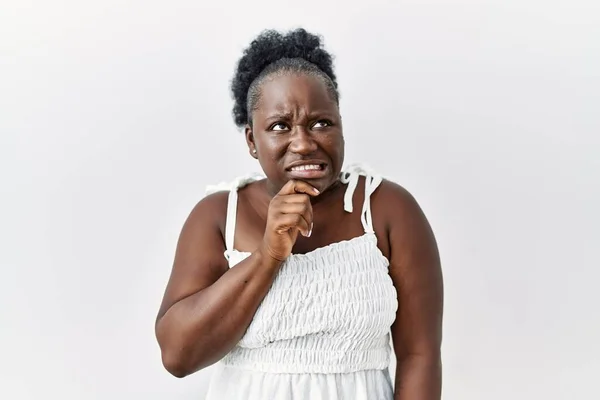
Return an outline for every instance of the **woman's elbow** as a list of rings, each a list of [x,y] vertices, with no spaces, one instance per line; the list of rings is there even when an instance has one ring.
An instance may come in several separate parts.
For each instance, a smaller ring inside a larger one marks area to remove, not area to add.
[[[178,354],[176,352],[163,350],[161,353],[162,363],[165,369],[172,375],[177,378],[183,378],[191,374],[190,370],[187,366],[185,360]]]
[[[209,354],[206,353],[206,347],[192,349],[187,346],[182,346],[170,345],[170,346],[161,346],[161,357],[164,368],[173,376],[179,378],[183,378],[207,367],[208,367],[218,360],[212,360]]]
[[[193,336],[184,334],[180,329],[175,336],[172,331],[167,330],[166,325],[157,325],[157,338],[161,353],[161,358],[164,368],[172,375],[178,378],[183,378],[211,365],[219,359],[214,353],[214,349],[210,350],[212,347],[205,344],[197,334]]]
[[[182,378],[190,374],[189,363],[189,351],[185,351],[186,346],[182,342],[177,343],[167,329],[166,325],[160,320],[156,327],[156,337],[161,353],[161,360],[164,368],[172,375],[178,378]]]

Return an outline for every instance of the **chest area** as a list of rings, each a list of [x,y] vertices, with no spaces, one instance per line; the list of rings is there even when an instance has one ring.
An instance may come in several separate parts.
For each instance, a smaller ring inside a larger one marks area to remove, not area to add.
[[[309,254],[333,243],[349,241],[365,234],[365,227],[361,220],[361,214],[363,210],[364,194],[362,190],[357,190],[352,197],[353,212],[344,211],[344,194],[343,189],[325,202],[313,206],[313,230],[310,238],[299,235],[292,250],[293,255]],[[268,201],[253,193],[250,187],[246,190],[241,191],[238,196],[236,215],[236,224],[234,236],[234,248],[243,252],[251,252],[259,246],[264,234],[267,222],[269,205]],[[374,227],[377,240],[376,244],[385,257],[389,259],[389,249],[385,224],[376,211],[372,212],[375,223]]]
[[[393,322],[397,305],[396,291],[388,273],[388,262],[375,245],[375,237],[368,235],[364,235],[349,241],[336,243],[305,254],[292,255],[286,261],[258,309],[240,344],[243,347],[259,347],[275,342],[307,336],[313,336],[334,338],[353,338],[373,337],[385,334]],[[233,252],[229,262],[234,264],[244,258],[244,253]]]

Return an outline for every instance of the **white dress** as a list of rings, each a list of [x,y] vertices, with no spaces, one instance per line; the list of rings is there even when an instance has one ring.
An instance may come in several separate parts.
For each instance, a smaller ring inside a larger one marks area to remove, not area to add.
[[[365,176],[365,199],[361,215],[365,234],[350,240],[333,243],[304,254],[292,254],[287,258],[244,335],[235,348],[218,363],[213,373],[206,400],[391,400],[394,396],[388,368],[390,359],[390,330],[398,305],[396,292],[388,272],[389,263],[377,246],[377,239],[373,230],[370,206],[370,196],[382,181],[381,177],[367,172],[364,168],[354,166],[341,173],[341,181],[348,184],[344,199],[344,210],[352,213],[352,198],[360,174]],[[231,268],[251,254],[233,249],[238,188],[264,177],[256,174],[236,179],[233,183],[209,187],[208,193],[224,189],[230,190],[226,225],[226,257]]]

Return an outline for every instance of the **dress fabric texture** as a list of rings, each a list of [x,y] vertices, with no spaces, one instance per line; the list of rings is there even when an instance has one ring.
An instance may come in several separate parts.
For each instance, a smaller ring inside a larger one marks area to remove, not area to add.
[[[304,254],[292,254],[284,262],[268,293],[262,302],[242,339],[214,368],[206,400],[262,400],[266,399],[291,400],[391,400],[393,396],[392,382],[388,370],[390,359],[390,330],[398,305],[396,292],[388,272],[389,263],[377,246],[377,239],[372,226],[370,197],[382,181],[382,177],[357,164],[344,170],[339,178],[347,185],[344,200],[344,211],[353,212],[352,199],[360,175],[365,176],[365,198],[361,213],[364,234],[349,240],[333,243]],[[232,268],[251,254],[233,249],[237,200],[237,189],[262,178],[258,173],[238,178],[233,182],[210,186],[206,194],[229,189],[228,207],[225,234],[226,250],[224,254]]]

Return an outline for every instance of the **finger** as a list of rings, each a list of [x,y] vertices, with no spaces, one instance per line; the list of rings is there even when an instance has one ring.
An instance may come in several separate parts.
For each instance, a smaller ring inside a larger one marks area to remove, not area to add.
[[[310,196],[305,194],[291,194],[289,195],[278,195],[273,198],[270,203],[269,208],[276,212],[284,207],[288,204],[297,204],[304,205],[304,207],[310,207],[312,210],[312,206],[310,200]]]
[[[306,194],[302,193],[293,193],[295,194],[279,195],[276,197],[280,203],[310,203],[310,196]]]
[[[279,234],[287,233],[291,229],[297,229],[305,236],[309,236],[310,232],[310,225],[302,215],[298,214],[280,214],[277,220],[275,231]]]
[[[278,194],[281,195],[288,195],[296,193],[304,193],[311,196],[316,196],[320,194],[318,190],[309,184],[303,181],[295,180],[290,180],[282,187]]]
[[[301,215],[305,219],[309,226],[313,223],[313,212],[311,204],[306,202],[293,202],[291,203],[284,203],[279,207],[278,211],[283,214],[296,214]]]

